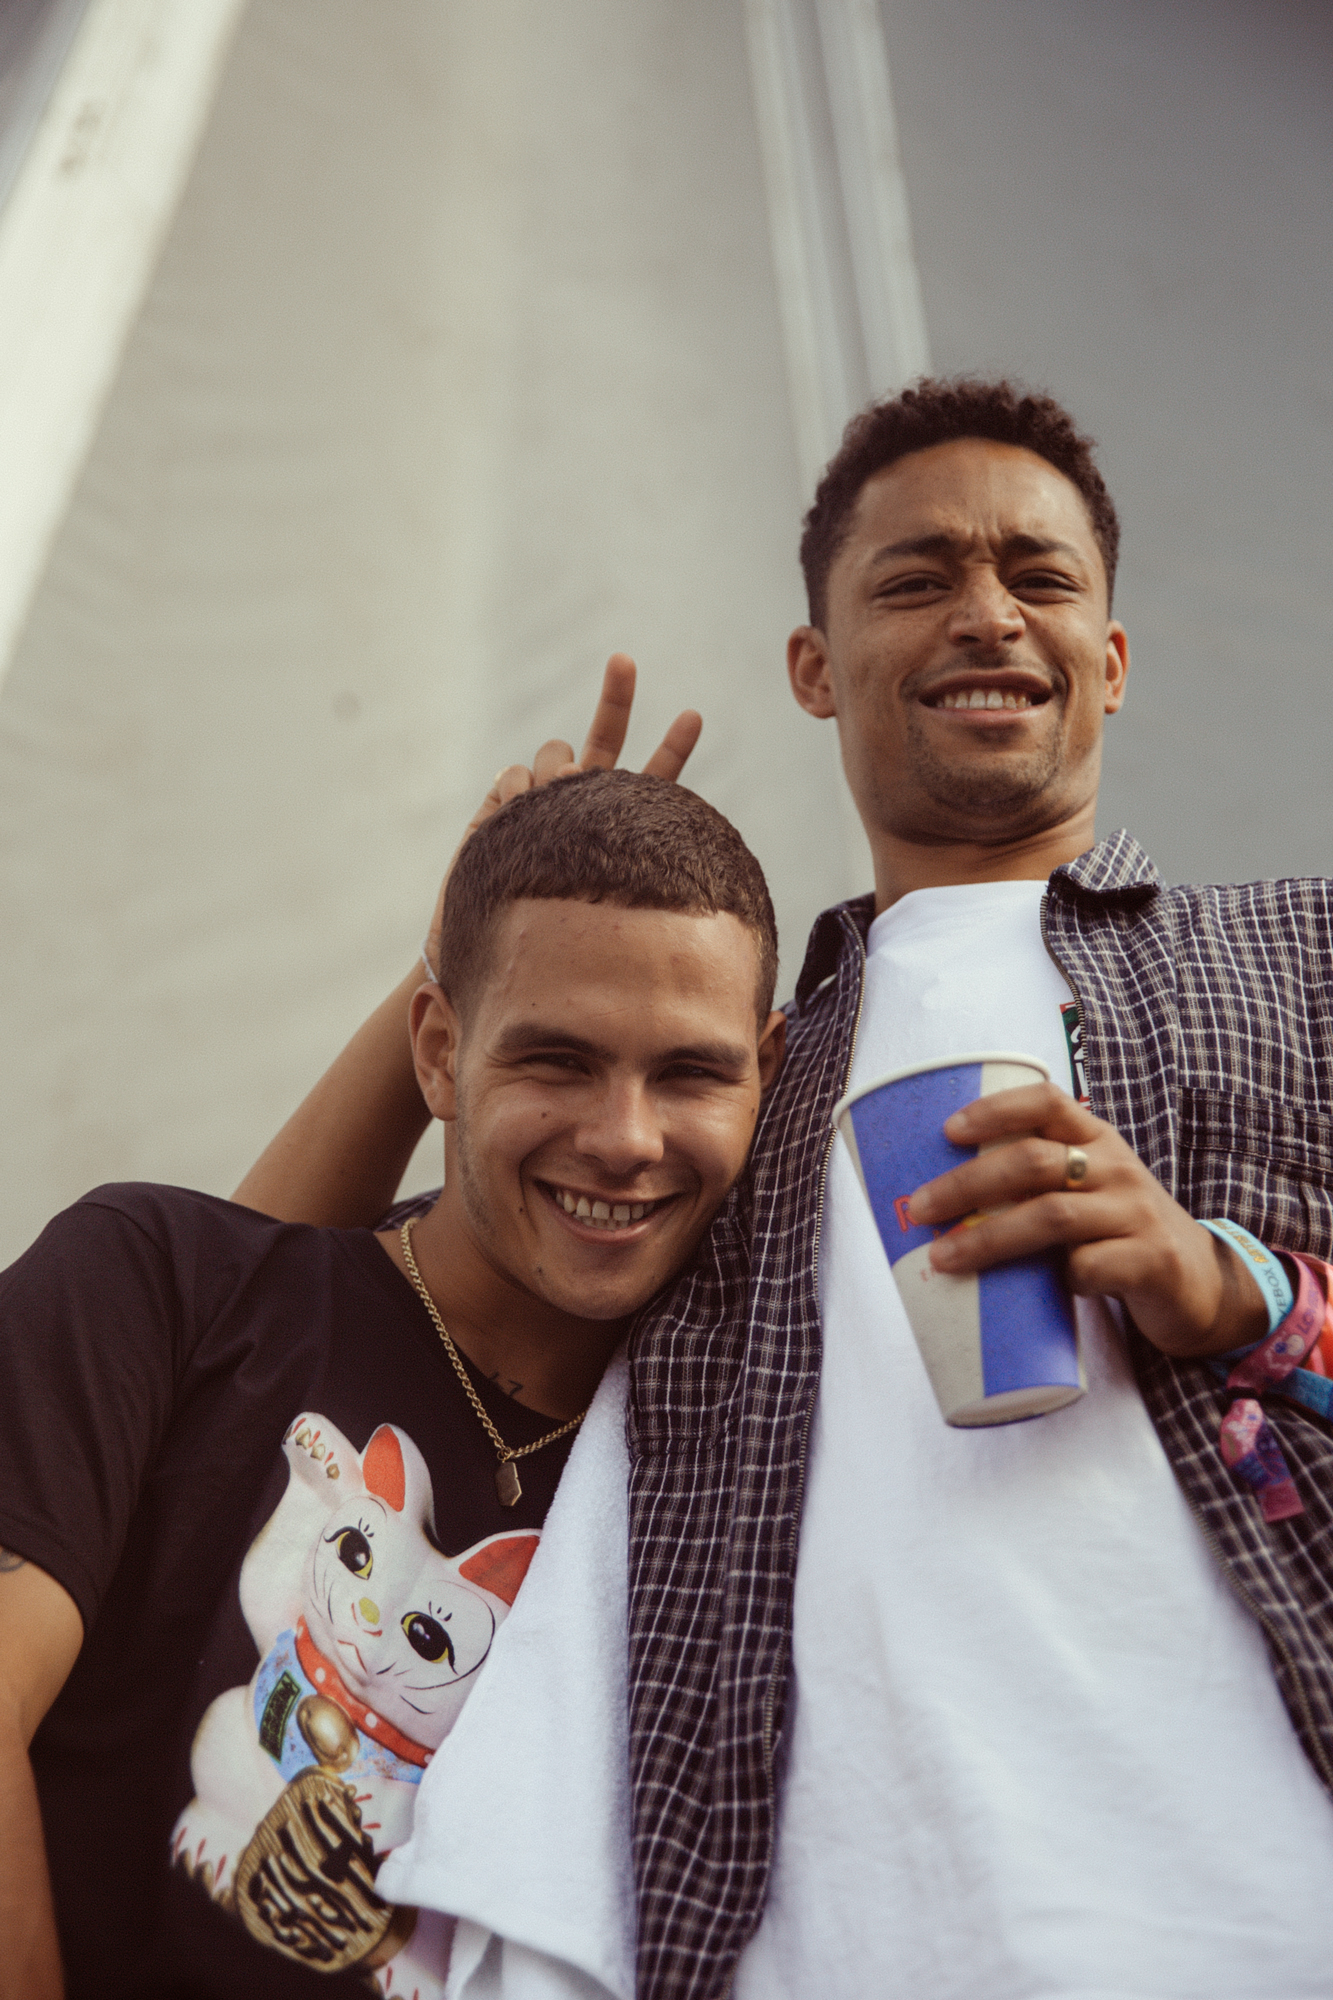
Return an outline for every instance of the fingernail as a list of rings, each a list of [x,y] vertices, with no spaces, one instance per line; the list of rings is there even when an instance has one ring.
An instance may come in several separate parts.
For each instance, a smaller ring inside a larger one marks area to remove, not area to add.
[[[959,1247],[946,1236],[937,1240],[931,1248],[931,1261],[940,1269],[951,1267],[958,1262],[960,1251]]]

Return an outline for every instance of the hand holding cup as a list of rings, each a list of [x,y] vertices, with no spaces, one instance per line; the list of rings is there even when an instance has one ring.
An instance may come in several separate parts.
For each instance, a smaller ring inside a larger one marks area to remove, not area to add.
[[[1268,1329],[1267,1308],[1255,1281],[1238,1257],[1176,1203],[1115,1129],[1049,1083],[1036,1083],[990,1095],[961,1107],[944,1122],[943,1132],[954,1145],[978,1148],[973,1156],[926,1181],[909,1195],[913,1220],[941,1231],[929,1252],[934,1269],[957,1277],[985,1271],[1016,1258],[1063,1249],[1068,1285],[1077,1296],[1107,1295],[1120,1299],[1146,1337],[1167,1355],[1190,1359],[1228,1351],[1260,1339]],[[1086,1169],[1077,1180],[1068,1173],[1071,1148],[1086,1155]],[[979,1217],[968,1229],[949,1228],[965,1215]]]
[[[1022,1055],[994,1053],[955,1057],[877,1079],[850,1094],[833,1112],[866,1193],[917,1346],[946,1423],[956,1427],[983,1427],[1049,1414],[1084,1393],[1075,1328],[1057,1257],[1043,1250],[954,1274],[935,1260],[937,1228],[917,1211],[912,1191],[931,1168],[946,1168],[931,1185],[945,1187],[968,1140],[950,1129],[960,1109],[978,1096],[987,1102],[993,1092],[1013,1096],[1048,1079],[1044,1063]],[[966,1235],[986,1222],[985,1214],[954,1209],[945,1219],[962,1212]]]

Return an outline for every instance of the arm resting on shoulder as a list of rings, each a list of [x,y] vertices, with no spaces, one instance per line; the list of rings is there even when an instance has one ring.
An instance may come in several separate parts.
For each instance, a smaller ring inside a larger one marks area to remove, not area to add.
[[[408,1032],[408,1004],[426,975],[419,963],[367,1020],[244,1177],[232,1199],[286,1222],[306,1222],[338,1227],[371,1226],[391,1206],[403,1174],[430,1116],[417,1084]]]
[[[64,1588],[38,1567],[0,1549],[0,1795],[5,1805],[0,1817],[0,2000],[58,2000],[64,1988],[38,1799],[27,1747],[71,1669],[83,1642],[80,1613]]]

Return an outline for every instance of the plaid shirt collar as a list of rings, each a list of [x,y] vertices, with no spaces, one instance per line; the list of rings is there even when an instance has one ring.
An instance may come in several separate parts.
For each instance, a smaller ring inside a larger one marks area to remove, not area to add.
[[[1063,864],[1050,876],[1050,890],[1057,894],[1071,891],[1082,897],[1135,904],[1148,901],[1165,886],[1148,854],[1127,830],[1121,828],[1069,863]],[[873,892],[825,910],[814,923],[794,995],[797,1012],[804,1012],[812,998],[836,970],[840,954],[848,942],[847,925],[849,921],[865,944],[876,913]]]

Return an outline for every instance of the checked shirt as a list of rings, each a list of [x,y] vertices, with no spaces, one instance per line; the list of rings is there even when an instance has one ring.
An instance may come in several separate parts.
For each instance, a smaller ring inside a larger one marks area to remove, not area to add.
[[[765,1107],[749,1166],[687,1273],[640,1325],[634,1342],[630,1408],[630,1719],[641,2000],[721,2000],[762,1909],[774,1843],[778,1757],[790,1666],[792,1604],[807,1444],[821,1366],[817,1260],[833,1109],[850,1068],[873,904],[869,897],[828,910],[816,924],[790,1016],[787,1061]],[[1134,839],[1120,831],[1053,875],[1042,908],[1043,937],[1080,1003],[1090,1100],[1191,1214],[1229,1216],[1269,1244],[1333,1258],[1333,887],[1319,880],[1168,889]],[[1306,1512],[1268,1526],[1252,1494],[1223,1465],[1216,1440],[1227,1399],[1206,1365],[1171,1362],[1131,1330],[1132,1356],[1141,1392],[1178,1480],[1223,1573],[1264,1631],[1278,1685],[1307,1756],[1333,1792],[1333,1433],[1322,1419],[1284,1400],[1267,1406]]]

